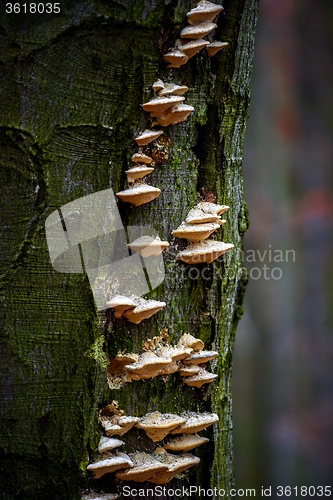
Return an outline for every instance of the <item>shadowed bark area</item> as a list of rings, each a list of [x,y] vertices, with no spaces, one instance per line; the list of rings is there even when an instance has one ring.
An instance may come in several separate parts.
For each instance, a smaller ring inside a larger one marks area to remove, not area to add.
[[[214,38],[229,42],[228,49],[211,59],[201,52],[180,69],[167,69],[161,54],[172,45],[186,19],[186,13],[193,5],[188,1],[87,0],[61,3],[61,13],[46,15],[6,15],[2,9],[0,41],[1,59],[0,85],[2,101],[0,112],[1,258],[0,294],[1,306],[1,390],[2,406],[0,456],[0,499],[46,500],[72,500],[80,498],[80,488],[103,487],[105,491],[117,491],[111,475],[92,482],[87,478],[86,467],[99,441],[98,409],[116,399],[126,414],[142,416],[148,411],[179,413],[185,410],[218,412],[221,421],[207,434],[212,440],[194,452],[202,458],[201,464],[183,477],[172,481],[171,486],[193,485],[222,488],[228,493],[233,485],[232,450],[231,381],[232,352],[236,325],[241,315],[246,276],[241,263],[242,236],[248,225],[246,206],[243,200],[242,167],[243,141],[249,103],[254,38],[258,0],[226,0]],[[139,106],[152,96],[152,83],[158,78],[188,85],[186,102],[196,109],[186,122],[164,130],[171,141],[166,147],[167,159],[156,167],[148,182],[162,190],[161,196],[149,204],[134,208],[119,202],[123,225],[148,225],[171,244],[165,256],[166,280],[148,297],[166,301],[166,309],[137,326],[122,320],[115,323],[109,313],[102,320],[96,312],[87,276],[57,273],[51,266],[45,236],[45,219],[57,208],[80,197],[111,187],[116,192],[125,187],[125,172],[136,149],[133,137],[151,123]],[[173,341],[177,341],[183,330],[201,338],[207,347],[219,350],[219,358],[211,367],[220,377],[209,388],[195,389],[185,386],[176,375],[128,384],[118,391],[108,389],[105,372],[107,357],[124,348],[140,351],[144,340],[158,333],[166,327]],[[191,266],[175,262],[176,250],[185,246],[182,240],[173,241],[170,232],[178,226],[203,191],[215,193],[218,202],[230,205],[226,225],[218,231],[218,239],[235,244],[234,250],[211,265]],[[147,448],[142,430],[126,436],[127,451]]]

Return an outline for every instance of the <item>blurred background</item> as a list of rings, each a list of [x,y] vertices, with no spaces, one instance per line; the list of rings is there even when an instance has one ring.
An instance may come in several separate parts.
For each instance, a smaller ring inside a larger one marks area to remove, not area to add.
[[[250,281],[246,292],[245,311],[236,336],[233,376],[236,485],[240,488],[271,486],[333,485],[333,203],[333,0],[261,0],[255,51],[252,98],[246,138],[244,169],[245,194],[251,223],[245,237],[244,258]]]

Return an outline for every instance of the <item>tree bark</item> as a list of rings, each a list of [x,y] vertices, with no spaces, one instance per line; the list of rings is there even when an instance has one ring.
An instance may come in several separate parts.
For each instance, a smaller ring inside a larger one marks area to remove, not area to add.
[[[259,0],[225,0],[215,38],[230,42],[227,50],[210,59],[201,53],[179,69],[168,70],[161,56],[174,42],[191,6],[189,1],[120,0],[112,2],[80,0],[73,5],[63,2],[60,14],[6,14],[1,8],[1,87],[2,103],[0,111],[1,156],[1,306],[1,382],[0,499],[79,500],[81,489],[101,486],[106,491],[117,491],[112,477],[90,482],[85,469],[99,441],[98,410],[115,399],[126,414],[142,416],[148,411],[179,413],[185,410],[218,412],[220,420],[209,435],[211,442],[195,452],[202,460],[185,478],[173,481],[173,485],[224,488],[227,499],[234,484],[232,458],[231,373],[233,344],[237,322],[241,315],[246,276],[242,263],[242,236],[248,225],[246,206],[243,198],[242,165],[243,142],[249,104],[255,27]],[[135,149],[134,136],[148,124],[140,105],[152,96],[152,83],[158,78],[188,85],[186,102],[196,108],[187,122],[165,129],[169,138],[168,159],[155,168],[149,183],[162,189],[161,196],[149,204],[134,209],[119,202],[123,225],[149,225],[172,244],[165,256],[166,280],[148,297],[166,301],[166,309],[139,325],[102,319],[96,311],[87,276],[80,274],[61,274],[52,269],[45,236],[45,220],[54,210],[75,199],[111,187],[116,192],[125,187],[125,172]],[[108,389],[105,370],[108,357],[124,347],[140,351],[144,340],[166,328],[175,342],[183,331],[201,338],[206,346],[220,351],[215,368],[219,380],[202,390],[187,387],[172,374],[165,382],[160,378],[128,384],[118,391]],[[189,266],[175,262],[176,245],[183,244],[171,239],[171,234],[198,200],[198,192],[214,193],[218,202],[231,206],[218,239],[235,244],[235,248],[221,260],[207,266]],[[140,439],[128,437],[126,446],[140,446]]]

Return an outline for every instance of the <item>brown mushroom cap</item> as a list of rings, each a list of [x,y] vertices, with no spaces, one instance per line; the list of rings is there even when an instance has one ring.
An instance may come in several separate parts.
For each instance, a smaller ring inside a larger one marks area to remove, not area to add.
[[[203,262],[210,263],[234,247],[234,245],[232,244],[211,240],[207,240],[194,245],[191,245],[184,250],[178,253],[176,258],[190,264],[198,264]]]
[[[173,434],[194,434],[206,428],[214,423],[220,419],[217,414],[205,412],[206,413],[190,413],[184,416],[186,419],[185,423],[182,424],[171,432]]]
[[[127,244],[127,248],[133,250],[141,256],[144,257],[148,257],[154,255],[160,255],[170,244],[166,241],[162,241],[158,238],[154,238],[150,236],[143,236],[138,238],[131,243]]]
[[[151,351],[146,351],[141,354],[137,362],[125,366],[126,370],[130,372],[140,376],[140,378],[147,379],[152,378],[160,374],[165,366],[171,363],[173,359],[164,357],[160,357]]]
[[[179,437],[170,439],[166,445],[164,445],[164,449],[168,450],[173,452],[188,451],[200,445],[209,441],[209,439],[196,434],[192,435],[190,434],[186,434]]]
[[[100,417],[100,421],[104,429],[107,436],[112,436],[117,435],[122,436],[127,432],[136,424],[140,421],[140,417],[129,416],[125,416],[121,415],[108,416],[102,415]]]
[[[146,155],[143,153],[134,153],[131,158],[132,162],[137,163],[141,163],[148,164],[152,163],[153,159],[147,155]]]
[[[199,209],[206,213],[210,213],[218,215],[220,215],[225,212],[229,210],[230,207],[226,205],[220,205],[210,202],[200,202],[195,208]]]
[[[131,322],[135,324],[139,324],[142,320],[150,317],[166,306],[166,303],[153,300],[140,299],[136,307],[133,309],[128,310],[124,312],[124,316]]]
[[[196,242],[204,240],[210,236],[214,232],[221,226],[217,223],[195,224],[187,224],[183,222],[176,230],[172,231],[172,235],[176,237],[186,239],[190,242]]]
[[[222,221],[220,216],[214,214],[206,213],[199,209],[193,208],[188,214],[185,220],[186,224],[194,224],[215,223],[220,224],[220,225],[226,222],[227,221]]]
[[[144,146],[157,139],[164,132],[161,130],[151,130],[147,129],[134,139],[135,140],[139,146]]]
[[[133,363],[137,361],[139,357],[139,355],[135,353],[128,353],[124,354],[119,354],[114,358],[119,364],[124,365],[128,364],[129,363]]]
[[[197,40],[192,40],[181,45],[179,45],[179,50],[184,53],[190,58],[192,57],[198,52],[206,46],[207,46],[211,43],[209,41],[201,39],[195,39]]]
[[[185,64],[188,60],[188,56],[184,53],[178,50],[174,50],[167,53],[163,56],[164,60],[169,63],[169,67],[177,68]]]
[[[131,308],[132,308],[136,307],[136,302],[134,302],[134,300],[124,296],[119,295],[114,297],[109,301],[106,303],[106,307],[114,309],[114,314],[116,318],[120,318],[122,316],[123,312]]]
[[[193,353],[183,361],[185,365],[196,365],[205,363],[211,360],[216,358],[218,356],[218,352],[214,351],[205,351],[201,350],[201,351]]]
[[[152,86],[155,93],[159,93],[161,91],[165,88],[165,86],[164,82],[160,79],[159,79],[155,82],[154,82]]]
[[[156,458],[161,461],[162,464],[168,465],[168,469],[166,471],[162,471],[155,473],[153,477],[149,478],[148,481],[155,484],[165,484],[169,482],[172,478],[184,471],[200,462],[200,458],[189,454],[184,454],[176,456],[165,452],[162,453],[156,454]]]
[[[104,453],[104,452],[112,450],[123,445],[125,443],[124,442],[118,439],[114,438],[110,438],[102,436],[99,443],[98,450],[99,453]]]
[[[205,36],[207,35],[217,27],[218,26],[214,23],[209,22],[206,22],[198,24],[191,26],[187,26],[181,30],[180,35],[181,39],[200,39]]]
[[[178,85],[171,82],[170,83],[166,83],[164,84],[164,88],[159,91],[159,96],[176,95],[182,95],[188,91],[188,87],[185,85]]]
[[[160,441],[161,440],[174,429],[185,422],[186,420],[185,418],[177,415],[171,414],[162,414],[157,411],[152,413],[147,414],[136,426],[144,430],[149,438],[154,442]]]
[[[148,480],[151,477],[158,472],[169,469],[167,465],[162,463],[157,460],[153,456],[143,452],[137,453],[128,454],[133,464],[132,468],[117,472],[116,477],[121,480],[141,482]]]
[[[173,95],[175,96],[159,97],[155,98],[148,102],[142,105],[143,110],[151,113],[151,116],[158,117],[162,115],[167,109],[180,103],[186,98],[177,95]]]
[[[201,387],[205,384],[210,383],[215,379],[216,379],[218,375],[217,374],[213,374],[202,368],[201,368],[199,372],[196,374],[189,377],[185,377],[183,378],[183,382],[192,387]]]
[[[220,5],[214,4],[205,0],[203,0],[198,3],[197,7],[193,9],[187,13],[188,21],[191,25],[206,22],[212,21],[224,8]]]
[[[191,348],[196,351],[203,349],[204,345],[204,344],[201,340],[196,338],[190,334],[188,333],[184,333],[181,337],[178,342],[178,345],[187,347]]]
[[[127,176],[127,182],[132,183],[138,179],[142,178],[148,175],[155,170],[154,169],[153,167],[149,167],[145,165],[139,165],[134,167],[133,167],[125,172]]]
[[[140,206],[141,205],[149,202],[156,198],[160,195],[160,189],[154,187],[147,184],[139,184],[141,185],[134,186],[123,191],[116,193],[116,194],[123,202],[131,203],[136,206]]]
[[[170,125],[174,125],[185,121],[189,114],[195,110],[193,106],[183,104],[179,104],[170,108],[164,113],[157,118],[158,124],[164,127]]]
[[[173,346],[163,347],[157,350],[156,353],[160,356],[166,357],[172,359],[172,361],[177,361],[182,360],[189,357],[194,349],[180,345],[178,346]]]
[[[212,42],[209,46],[205,47],[209,57],[210,57],[214,56],[216,53],[228,46],[228,42],[224,42],[214,41],[216,42]]]
[[[118,470],[133,467],[133,464],[130,458],[127,454],[118,452],[116,455],[109,455],[87,466],[87,470],[91,471],[94,475],[94,478],[97,479],[103,476],[104,474],[117,471]]]
[[[188,377],[196,374],[200,371],[200,367],[197,365],[195,365],[185,366],[184,365],[180,367],[178,373],[179,371],[180,376],[184,377]]]

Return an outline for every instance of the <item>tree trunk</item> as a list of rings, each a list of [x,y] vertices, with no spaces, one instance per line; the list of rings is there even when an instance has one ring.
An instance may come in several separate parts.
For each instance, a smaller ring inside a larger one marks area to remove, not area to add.
[[[193,485],[225,489],[227,499],[233,485],[231,393],[232,351],[236,326],[241,314],[246,277],[242,264],[242,236],[248,224],[242,184],[242,149],[249,103],[255,26],[259,0],[224,0],[224,13],[219,16],[216,38],[230,42],[227,50],[211,59],[200,53],[179,69],[167,69],[161,55],[173,44],[191,6],[189,1],[122,0],[111,2],[80,0],[73,5],[61,3],[61,14],[6,14],[2,7],[1,30],[1,199],[1,379],[2,410],[0,452],[0,499],[67,500],[79,499],[81,490],[90,486],[108,491],[117,491],[111,476],[93,481],[87,478],[86,467],[99,441],[98,410],[115,399],[126,414],[142,416],[148,411],[180,413],[185,410],[218,412],[220,419],[213,432],[207,432],[211,442],[195,452],[202,460],[186,477],[172,482],[179,487]],[[149,204],[134,208],[119,202],[123,226],[143,224],[155,228],[158,234],[173,243],[165,255],[166,279],[149,297],[166,301],[166,309],[138,325],[123,321],[111,322],[97,314],[87,276],[83,274],[61,274],[52,268],[45,239],[45,220],[55,210],[75,199],[111,187],[116,192],[125,187],[125,171],[136,148],[133,137],[148,124],[140,105],[152,97],[152,84],[158,78],[188,85],[186,102],[196,109],[186,122],[166,129],[169,139],[168,158],[155,169],[149,183],[162,189],[161,196]],[[218,381],[203,389],[191,389],[172,374],[165,382],[160,378],[127,384],[120,390],[109,390],[106,379],[106,359],[122,347],[140,352],[144,340],[159,333],[162,328],[168,328],[171,339],[177,341],[182,331],[201,338],[207,347],[220,351],[214,370],[218,375]],[[214,193],[218,202],[231,206],[218,239],[235,244],[235,248],[222,259],[210,265],[190,266],[175,261],[175,246],[183,243],[172,240],[171,234],[198,200],[198,192]],[[126,446],[141,445],[132,439]]]

